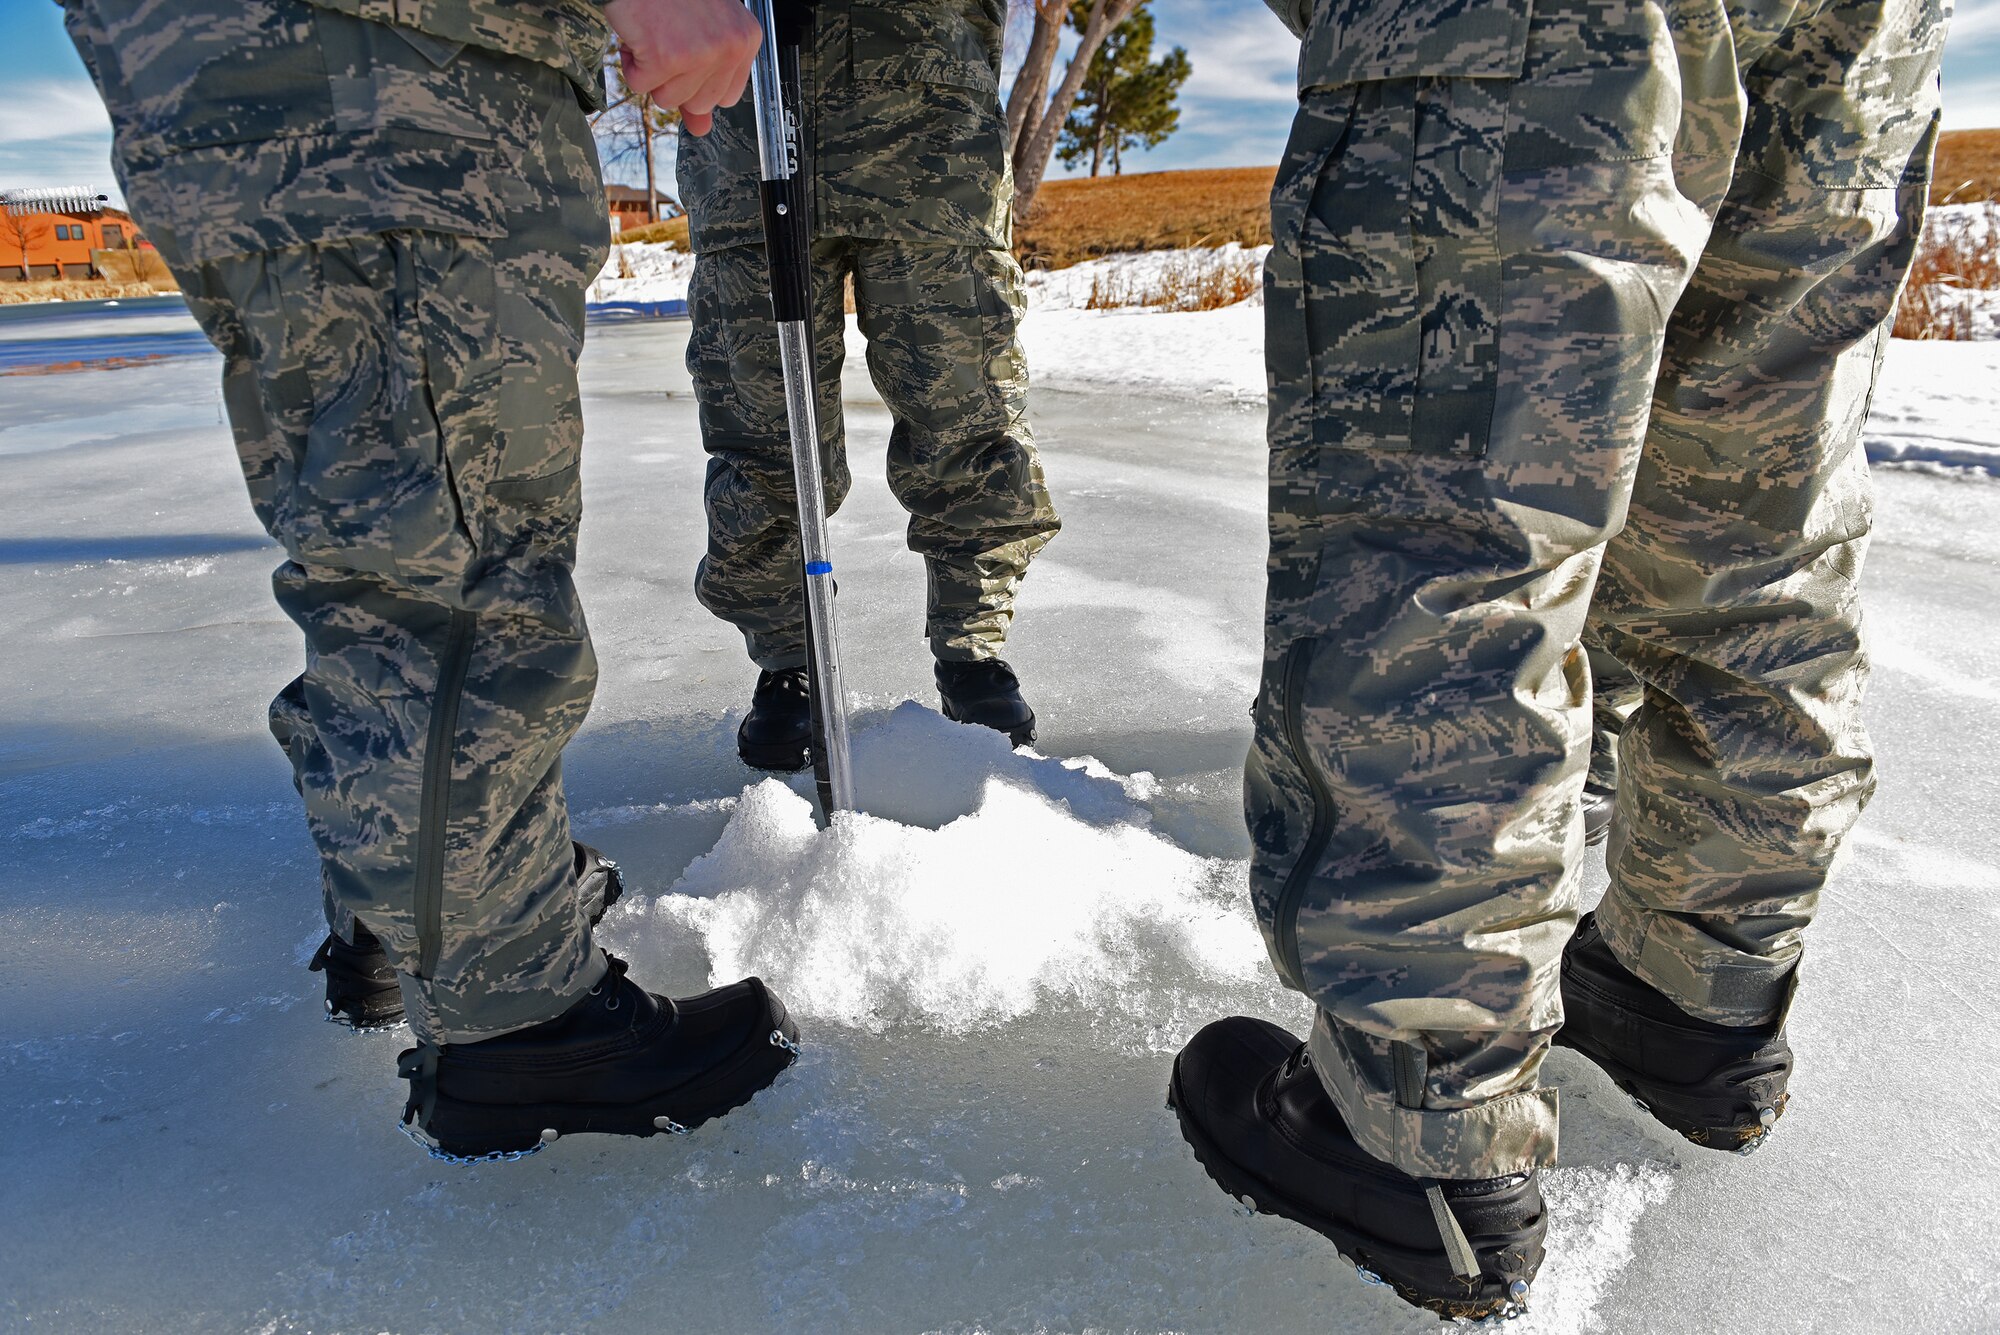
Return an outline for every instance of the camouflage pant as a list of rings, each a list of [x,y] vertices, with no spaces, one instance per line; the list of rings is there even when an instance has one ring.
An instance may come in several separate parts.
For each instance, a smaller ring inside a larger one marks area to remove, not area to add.
[[[594,147],[572,86],[553,68],[276,0],[178,12],[179,42],[131,40],[151,16],[131,0],[96,0],[71,12],[122,138],[121,170],[144,166],[125,134],[148,122],[195,127],[254,108],[261,130],[297,134],[203,150],[202,161],[158,160],[158,173],[238,163],[234,190],[205,201],[220,216],[240,199],[261,210],[276,193],[289,207],[269,224],[315,241],[246,253],[185,226],[162,245],[199,321],[224,358],[224,394],[255,513],[289,555],[273,577],[278,601],[306,636],[306,670],[274,700],[271,727],[290,757],[321,859],[330,922],[347,937],[356,918],[382,939],[399,968],[412,1029],[432,1042],[471,1041],[559,1015],[604,969],[575,889],[559,756],[588,709],[596,666],[571,574],[580,515],[578,358],[585,284],[602,261],[608,231]],[[337,179],[405,188],[428,225],[350,232],[312,210],[401,205],[321,186]],[[451,218],[452,195],[491,183],[479,164],[506,166],[498,205]],[[424,153],[448,175],[423,189]],[[264,161],[282,161],[284,181],[261,179]]]
[[[1643,696],[1643,688],[1628,668],[1600,644],[1587,630],[1583,641],[1590,669],[1592,688],[1592,732],[1586,782],[1589,787],[1614,794],[1618,786],[1617,748],[1625,725],[1637,708]]]
[[[907,545],[925,559],[929,588],[925,631],[939,660],[973,661],[997,656],[1012,620],[1015,594],[1031,560],[1059,529],[1024,413],[1027,379],[1016,330],[1023,303],[1016,264],[1007,251],[885,240],[833,239],[815,243],[813,335],[820,373],[819,406],[827,506],[836,510],[849,489],[840,394],[844,341],[843,286],[850,273],[872,378],[894,417],[888,448],[888,480],[909,516]],[[711,457],[705,491],[710,543],[696,575],[697,594],[704,606],[743,630],[751,657],[766,670],[802,665],[805,653],[796,497],[763,248],[738,245],[704,253],[698,258],[689,294],[694,327],[686,359],[696,387],[705,446]]]
[[[1545,0],[1506,7],[1320,0],[1303,70],[1307,89],[1275,190],[1268,284],[1271,514],[1266,664],[1246,782],[1254,900],[1280,975],[1315,999],[1314,1062],[1366,1149],[1420,1176],[1475,1177],[1554,1162],[1558,1106],[1536,1075],[1561,1016],[1556,966],[1576,916],[1582,786],[1591,724],[1585,628],[1646,684],[1625,732],[1603,928],[1621,958],[1692,1013],[1729,1024],[1768,1020],[1782,1005],[1828,863],[1874,785],[1858,704],[1864,670],[1855,584],[1871,508],[1859,433],[1921,217],[1936,124],[1941,0],[1772,0],[1722,11],[1611,0]]]

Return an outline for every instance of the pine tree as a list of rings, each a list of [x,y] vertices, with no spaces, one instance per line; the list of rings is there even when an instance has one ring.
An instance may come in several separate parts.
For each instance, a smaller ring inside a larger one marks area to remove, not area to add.
[[[1091,176],[1098,176],[1108,159],[1115,175],[1122,170],[1122,152],[1127,149],[1147,150],[1166,140],[1179,126],[1178,93],[1192,69],[1185,49],[1177,46],[1156,62],[1152,59],[1155,36],[1154,18],[1144,2],[1106,38],[1093,57],[1075,105],[1064,125],[1058,155],[1067,167],[1089,159]],[[1079,0],[1071,5],[1071,24],[1080,32],[1088,21],[1090,5]]]

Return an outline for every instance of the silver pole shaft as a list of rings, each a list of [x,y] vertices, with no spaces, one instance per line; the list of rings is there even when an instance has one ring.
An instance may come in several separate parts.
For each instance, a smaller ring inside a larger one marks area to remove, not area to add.
[[[798,509],[808,625],[813,650],[814,684],[825,753],[830,812],[855,809],[846,702],[838,648],[832,559],[828,540],[817,416],[816,372],[807,322],[799,320],[777,323]],[[781,87],[778,39],[771,0],[747,0],[765,35],[754,69],[754,98],[763,176],[766,181],[788,181],[798,172],[798,122],[785,106]]]

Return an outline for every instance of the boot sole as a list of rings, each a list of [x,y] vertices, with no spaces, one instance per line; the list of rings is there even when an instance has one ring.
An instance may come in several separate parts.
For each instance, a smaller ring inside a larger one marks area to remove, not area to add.
[[[564,1135],[607,1134],[640,1137],[683,1135],[752,1101],[797,1060],[798,1032],[788,1014],[766,1039],[749,1042],[730,1062],[706,1072],[698,1084],[633,1105],[557,1104],[485,1105],[438,1096],[421,1134],[405,1125],[406,1132],[444,1160],[477,1162],[525,1157]],[[787,1042],[782,1047],[775,1039],[780,1033]]]
[[[384,994],[395,998],[393,1005],[386,1005],[377,1010],[361,1009],[359,1013],[351,1006],[336,1006],[331,1000],[327,1004],[326,1020],[357,1034],[374,1034],[402,1027],[407,1021],[399,988]],[[592,926],[623,896],[624,888],[621,871],[615,863],[600,863],[608,878],[602,908]]]
[[[1180,1062],[1177,1057],[1169,1084],[1167,1106],[1175,1112],[1180,1132],[1208,1177],[1226,1193],[1260,1214],[1276,1215],[1325,1236],[1366,1282],[1388,1285],[1406,1303],[1448,1319],[1478,1319],[1519,1314],[1524,1304],[1507,1293],[1471,1298],[1427,1292],[1417,1288],[1405,1277],[1410,1269],[1423,1268],[1449,1273],[1451,1264],[1443,1251],[1422,1254],[1386,1244],[1364,1232],[1283,1195],[1227,1157],[1181,1107]]]
[[[1615,1085],[1656,1121],[1699,1147],[1748,1155],[1762,1146],[1789,1103],[1789,1092],[1782,1090],[1763,1106],[1771,1112],[1767,1121],[1750,1097],[1740,1092],[1719,1093],[1707,1092],[1717,1084],[1734,1091],[1755,1080],[1769,1077],[1779,1065],[1774,1057],[1749,1057],[1721,1068],[1717,1079],[1696,1087],[1675,1086],[1648,1079],[1608,1054],[1586,1046],[1558,1031],[1553,1044],[1575,1052],[1598,1067]],[[1750,1121],[1743,1121],[1745,1103],[1753,1104]]]
[[[337,1008],[329,1001],[326,1016],[327,1021],[356,1034],[370,1034],[388,1031],[402,1026],[406,1019],[398,991],[392,994],[396,999],[393,1005],[375,1009],[364,1007],[345,1006]]]
[[[992,729],[1007,736],[1012,746],[1019,747],[1032,743],[1036,738],[1036,717],[1031,713],[1026,723],[1012,730]],[[952,704],[941,696],[941,711],[947,719],[969,726],[988,726],[961,717]]]

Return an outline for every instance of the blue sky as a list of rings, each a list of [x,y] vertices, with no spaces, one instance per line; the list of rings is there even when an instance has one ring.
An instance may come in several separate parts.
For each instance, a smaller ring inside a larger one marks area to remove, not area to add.
[[[1188,48],[1194,72],[1183,94],[1183,130],[1153,152],[1128,159],[1129,171],[1276,163],[1284,143],[1291,105],[1296,44],[1258,0],[1153,0],[1159,40]],[[9,95],[0,100],[0,187],[87,184],[116,193],[108,167],[109,126],[62,27],[60,8],[50,0],[0,0],[0,76]],[[1946,128],[2000,127],[2000,0],[1960,0],[1945,61]]]

